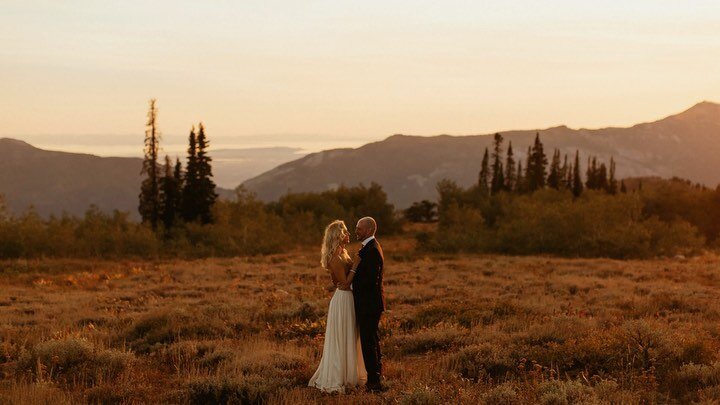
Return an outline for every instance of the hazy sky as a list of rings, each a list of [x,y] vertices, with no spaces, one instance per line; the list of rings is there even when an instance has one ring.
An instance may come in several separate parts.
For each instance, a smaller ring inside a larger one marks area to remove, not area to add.
[[[500,130],[541,128],[562,124],[572,127],[598,127],[647,121],[680,111],[701,100],[720,101],[720,1],[641,0],[605,1],[373,1],[249,1],[208,0],[204,1],[14,1],[0,0],[0,136],[12,136],[49,145],[117,144],[130,145],[141,142],[148,98],[158,98],[159,124],[168,144],[182,144],[191,125],[202,119],[215,146],[289,145],[306,147],[356,145],[395,134],[476,134]]]

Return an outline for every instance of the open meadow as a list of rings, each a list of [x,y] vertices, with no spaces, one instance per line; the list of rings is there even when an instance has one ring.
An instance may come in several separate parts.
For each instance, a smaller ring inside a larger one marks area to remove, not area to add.
[[[648,260],[572,259],[531,256],[460,255],[426,255],[415,251],[412,242],[379,237],[386,253],[385,287],[388,303],[381,330],[387,391],[375,395],[355,390],[345,395],[327,395],[305,386],[320,361],[327,307],[331,294],[326,290],[327,276],[319,265],[315,246],[285,254],[243,258],[170,261],[13,260],[0,263],[0,403],[360,403],[438,404],[443,403],[679,403],[720,401],[720,257],[709,253],[698,257]]]

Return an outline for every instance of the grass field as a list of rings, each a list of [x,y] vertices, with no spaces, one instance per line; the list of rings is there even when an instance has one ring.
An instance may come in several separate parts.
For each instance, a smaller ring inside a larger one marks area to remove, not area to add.
[[[467,255],[448,256],[415,254],[412,244],[398,239],[385,240],[388,309],[381,324],[387,392],[372,395],[358,390],[345,395],[327,395],[305,386],[320,359],[328,301],[327,276],[319,266],[316,248],[265,257],[161,262],[60,260],[10,261],[0,263],[0,403],[303,403],[308,402],[433,404],[450,403],[679,403],[720,401],[720,257],[711,254],[690,258],[632,261]]]

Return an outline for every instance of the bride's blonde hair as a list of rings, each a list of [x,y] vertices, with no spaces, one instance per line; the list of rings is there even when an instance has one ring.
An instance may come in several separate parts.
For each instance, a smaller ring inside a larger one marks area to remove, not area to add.
[[[349,232],[343,220],[336,220],[332,222],[325,228],[323,240],[321,248],[321,258],[320,262],[323,268],[327,269],[329,261],[331,260],[333,254],[341,244],[344,238],[343,234]]]

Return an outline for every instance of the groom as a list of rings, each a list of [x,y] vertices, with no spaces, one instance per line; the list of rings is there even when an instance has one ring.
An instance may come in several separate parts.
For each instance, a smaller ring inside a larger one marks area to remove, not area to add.
[[[364,217],[359,220],[356,227],[356,238],[362,242],[362,247],[358,253],[360,260],[352,285],[357,322],[361,341],[363,358],[368,375],[367,389],[371,391],[381,391],[383,388],[380,381],[382,368],[378,329],[381,315],[385,308],[385,303],[383,289],[383,272],[384,258],[382,249],[375,237],[377,229],[376,221],[370,217]]]

